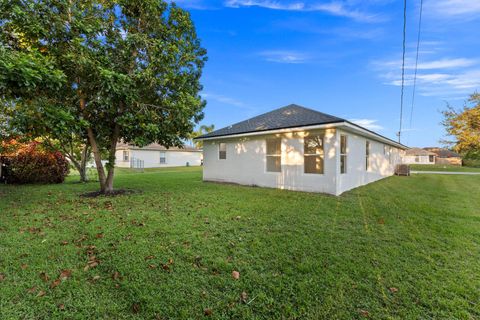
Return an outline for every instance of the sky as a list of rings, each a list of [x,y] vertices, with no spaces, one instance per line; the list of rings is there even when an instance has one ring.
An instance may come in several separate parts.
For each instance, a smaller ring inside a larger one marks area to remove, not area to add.
[[[190,12],[203,47],[208,50],[208,59],[202,77],[203,90],[201,94],[207,102],[203,124],[213,124],[218,129],[289,104],[293,103],[350,120],[395,140],[399,129],[400,113],[403,13],[403,0],[176,0],[177,4]],[[415,95],[413,104],[413,87],[420,7],[420,0],[407,0],[407,20],[402,143],[414,147],[438,146],[444,137],[441,111],[449,104],[458,108],[463,107],[469,95],[480,89],[480,41],[477,34],[480,29],[480,0],[423,0],[423,10]]]

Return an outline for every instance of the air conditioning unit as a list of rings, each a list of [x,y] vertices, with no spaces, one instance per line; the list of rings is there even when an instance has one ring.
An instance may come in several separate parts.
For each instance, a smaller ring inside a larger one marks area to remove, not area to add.
[[[410,176],[410,166],[406,164],[397,164],[395,167],[395,175],[402,176]]]

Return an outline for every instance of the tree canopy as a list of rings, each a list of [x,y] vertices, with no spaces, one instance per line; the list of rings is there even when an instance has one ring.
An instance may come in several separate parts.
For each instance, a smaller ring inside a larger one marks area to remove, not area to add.
[[[44,133],[46,128],[66,136],[76,134],[87,137],[93,152],[102,191],[109,194],[113,189],[113,180],[116,144],[120,140],[140,146],[155,142],[167,147],[183,145],[183,140],[188,138],[194,127],[203,117],[204,102],[199,95],[201,88],[200,77],[206,58],[206,50],[202,48],[189,13],[173,4],[160,0],[135,1],[131,0],[68,0],[14,1],[0,2],[0,93],[7,106],[26,120],[32,117],[30,132]],[[109,155],[106,173],[100,156],[103,150]]]
[[[446,141],[455,151],[468,156],[473,154],[480,155],[480,94],[477,93],[472,95],[463,109],[457,110],[451,106],[447,106],[447,109],[442,112],[444,116],[443,124],[445,127],[447,134],[453,138],[453,141]]]

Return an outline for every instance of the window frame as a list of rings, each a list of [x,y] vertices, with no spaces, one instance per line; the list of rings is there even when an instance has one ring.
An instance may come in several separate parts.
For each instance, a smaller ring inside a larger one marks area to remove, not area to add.
[[[266,150],[265,155],[266,162],[265,165],[265,171],[269,173],[278,173],[282,172],[282,159],[281,161],[282,154],[282,138],[278,137],[279,138],[276,137],[272,138],[267,138],[265,141]],[[273,171],[268,169],[268,159],[270,158],[278,158],[280,162],[280,164],[278,170]],[[273,142],[279,145],[279,149],[275,151],[279,152],[278,153],[272,154],[269,153],[269,142]]]
[[[325,162],[324,164],[325,156],[325,134],[323,133],[319,133],[317,134],[316,134],[304,137],[303,142],[303,150],[304,164],[304,168],[303,173],[305,174],[309,174],[324,175],[325,173]],[[305,166],[306,161],[305,161],[307,157],[317,157],[321,159],[322,163],[321,172],[306,172],[307,168],[306,164]],[[306,144],[309,139],[313,139],[317,137],[321,139],[321,153],[306,153]]]
[[[167,162],[166,155],[167,155],[166,151],[160,151],[159,158],[159,163],[162,164],[166,164]],[[162,154],[164,155],[162,158]],[[163,163],[162,161],[163,158]]]
[[[122,156],[123,162],[128,162],[130,159],[130,155],[128,150],[123,150],[123,158]]]
[[[370,162],[371,144],[369,140],[366,140],[365,147],[365,171],[369,172],[371,168],[370,163]]]
[[[435,161],[435,156],[433,155],[429,155],[429,163],[434,163]]]
[[[346,174],[348,171],[347,167],[348,161],[348,136],[345,134],[341,134],[340,137],[340,174]],[[344,148],[342,148],[342,138],[344,138]],[[344,160],[342,163],[342,158],[344,158]],[[342,165],[343,163],[343,167]]]
[[[221,160],[226,160],[227,158],[227,144],[224,142],[220,142],[218,145],[218,159]],[[223,145],[225,150],[222,150],[222,145]],[[223,156],[225,157],[222,157],[222,153],[223,151]]]

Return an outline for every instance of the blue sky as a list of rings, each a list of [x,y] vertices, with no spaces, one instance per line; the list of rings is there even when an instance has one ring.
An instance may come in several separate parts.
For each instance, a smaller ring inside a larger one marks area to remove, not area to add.
[[[207,101],[203,124],[213,124],[219,128],[291,103],[295,103],[354,121],[393,139],[399,127],[403,12],[403,1],[381,0],[223,0],[180,0],[177,4],[190,11],[203,45],[208,51],[209,60],[206,65],[202,81],[204,89],[202,94]],[[477,37],[480,26],[480,0],[424,0],[424,5],[415,102],[411,124],[412,90],[420,0],[407,0],[407,32],[406,79],[402,142],[411,146],[437,146],[444,133],[440,123],[442,118],[439,111],[445,108],[446,102],[461,108],[468,96],[480,88],[480,42]]]

